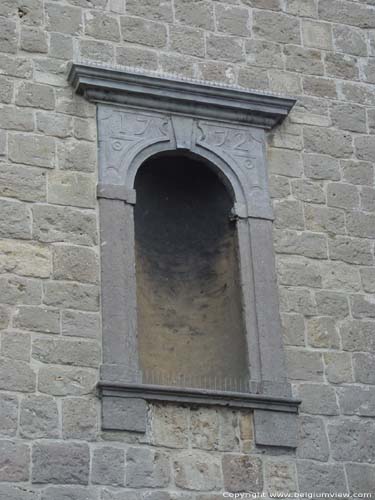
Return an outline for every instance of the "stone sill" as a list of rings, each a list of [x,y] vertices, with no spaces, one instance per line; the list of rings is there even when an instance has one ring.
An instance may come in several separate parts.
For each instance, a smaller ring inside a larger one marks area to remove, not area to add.
[[[255,394],[239,392],[213,390],[197,388],[182,388],[169,386],[142,384],[119,384],[102,381],[97,384],[102,397],[133,398],[142,399],[147,401],[166,402],[171,402],[185,404],[211,406],[223,406],[238,409],[245,409],[268,410],[280,412],[297,413],[300,401],[292,398],[280,398]]]

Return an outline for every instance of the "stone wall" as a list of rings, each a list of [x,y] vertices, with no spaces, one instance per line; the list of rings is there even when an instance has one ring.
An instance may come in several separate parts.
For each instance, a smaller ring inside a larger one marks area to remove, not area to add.
[[[374,177],[375,145],[375,11],[374,0],[95,0],[0,0],[0,318],[0,500],[218,500],[226,490],[375,492],[375,295],[374,239],[375,233],[375,200]],[[184,408],[171,405],[150,406],[147,435],[103,434],[100,430],[100,403],[94,391],[101,357],[99,298],[99,256],[96,199],[96,136],[95,107],[74,94],[66,82],[66,62],[81,58],[166,71],[211,80],[234,82],[252,88],[298,96],[298,102],[287,121],[269,135],[269,169],[276,218],[274,235],[281,306],[289,374],[296,395],[302,398],[299,444],[296,453],[253,449],[251,414],[226,410]]]

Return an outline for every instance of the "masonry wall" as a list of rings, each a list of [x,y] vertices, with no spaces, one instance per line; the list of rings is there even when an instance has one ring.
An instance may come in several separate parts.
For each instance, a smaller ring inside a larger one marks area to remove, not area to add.
[[[202,0],[0,0],[0,331],[0,500],[218,500],[224,491],[259,491],[375,492],[375,279],[374,254],[375,218],[374,164],[375,156],[375,4],[374,0]],[[97,175],[95,106],[76,96],[66,82],[66,63],[79,57],[243,85],[251,88],[298,96],[298,103],[284,124],[269,134],[269,171],[275,212],[274,239],[288,369],[295,395],[302,398],[298,451],[255,450],[253,443],[251,413],[167,405],[150,406],[147,435],[101,433],[100,405],[95,388],[101,356],[100,323],[98,217],[95,190]]]

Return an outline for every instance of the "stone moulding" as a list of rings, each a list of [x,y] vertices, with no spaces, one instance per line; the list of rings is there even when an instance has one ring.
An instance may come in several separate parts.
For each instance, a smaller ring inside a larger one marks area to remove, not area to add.
[[[144,432],[146,424],[147,401],[171,401],[187,404],[199,404],[254,409],[255,443],[262,446],[296,447],[296,418],[299,402],[292,398],[291,387],[287,380],[282,339],[273,249],[272,228],[273,213],[269,194],[265,152],[265,132],[284,120],[294,103],[292,99],[219,84],[182,79],[169,75],[147,74],[125,68],[116,68],[80,63],[71,65],[68,78],[76,92],[97,105],[99,172],[97,193],[100,219],[103,356],[99,387],[102,399],[103,430],[124,430]],[[134,181],[139,167],[148,159],[159,153],[179,153],[205,161],[222,179],[233,199],[232,217],[236,222],[241,293],[250,377],[250,393],[235,393],[139,384],[140,374],[137,334],[137,315],[134,235],[134,207],[136,200]]]

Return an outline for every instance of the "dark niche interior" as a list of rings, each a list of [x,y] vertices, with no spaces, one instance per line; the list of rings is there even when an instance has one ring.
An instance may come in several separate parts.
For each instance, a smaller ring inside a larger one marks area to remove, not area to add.
[[[135,222],[138,334],[140,365],[146,382],[235,389],[247,378],[247,353],[243,322],[238,267],[236,226],[230,219],[230,213],[233,203],[228,191],[215,172],[204,163],[188,157],[173,155],[164,155],[150,159],[142,165],[137,174],[135,182],[137,201],[135,208]]]

